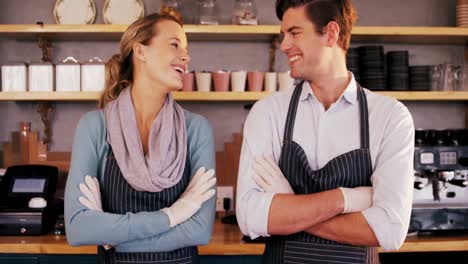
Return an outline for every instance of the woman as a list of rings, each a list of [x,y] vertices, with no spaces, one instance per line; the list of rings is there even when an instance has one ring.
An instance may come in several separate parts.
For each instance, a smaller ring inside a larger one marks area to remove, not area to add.
[[[133,23],[124,34],[120,43],[120,54],[114,55],[106,65],[106,87],[99,101],[100,110],[91,112],[82,117],[77,127],[73,147],[71,164],[65,192],[65,213],[68,241],[72,246],[88,244],[112,245],[98,248],[100,263],[194,263],[198,261],[197,245],[208,243],[211,235],[215,211],[214,143],[210,126],[205,118],[182,109],[172,98],[171,92],[182,89],[182,75],[190,60],[187,49],[187,40],[180,22],[170,16],[152,14]]]

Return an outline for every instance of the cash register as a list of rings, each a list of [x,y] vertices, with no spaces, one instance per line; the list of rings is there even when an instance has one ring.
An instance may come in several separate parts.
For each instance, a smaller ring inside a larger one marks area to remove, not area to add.
[[[58,171],[57,167],[42,165],[21,165],[8,167],[0,183],[0,235],[38,235],[43,234],[49,231],[53,225],[56,217],[55,213],[54,198],[57,183]]]

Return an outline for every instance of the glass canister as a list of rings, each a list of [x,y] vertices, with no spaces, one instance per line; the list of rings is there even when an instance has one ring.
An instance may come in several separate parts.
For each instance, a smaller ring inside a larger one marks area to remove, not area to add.
[[[38,62],[29,64],[28,75],[29,81],[28,88],[29,86],[29,91],[34,92],[52,92],[54,89],[54,65],[49,62]]]
[[[162,3],[160,10],[160,14],[165,14],[170,15],[174,17],[180,21],[183,22],[181,10],[181,5],[179,0],[163,0]]]
[[[216,0],[200,0],[198,1],[199,7],[199,24],[206,25],[218,25],[218,21],[216,17]]]
[[[243,25],[258,25],[257,11],[256,6],[254,0],[236,0],[233,11],[232,20],[232,24]]]
[[[104,90],[105,84],[105,65],[99,57],[94,57],[87,62],[86,62],[81,65],[81,91],[96,91],[100,92]]]
[[[462,87],[463,73],[463,69],[462,65],[458,65],[448,64],[447,67],[447,74],[446,79],[448,87],[449,85],[449,90],[455,91],[459,91],[463,90]]]
[[[71,57],[67,57],[63,62],[56,64],[55,69],[55,79],[56,91],[70,91],[79,92],[81,83],[81,67],[79,62],[75,58]]]
[[[1,70],[2,92],[10,92],[12,91],[17,92],[25,92],[27,89],[27,67],[25,63],[13,63],[1,66]]]

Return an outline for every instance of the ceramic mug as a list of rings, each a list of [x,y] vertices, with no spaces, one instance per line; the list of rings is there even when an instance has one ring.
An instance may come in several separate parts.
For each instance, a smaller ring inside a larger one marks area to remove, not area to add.
[[[265,74],[264,72],[254,71],[252,72],[248,72],[247,76],[248,82],[248,90],[257,92],[262,91],[263,87],[263,82]]]
[[[290,77],[290,71],[285,71],[287,72],[279,72],[278,75],[279,87],[279,91],[286,91],[292,89],[294,85],[294,79]]]
[[[233,92],[241,92],[245,91],[245,87],[247,75],[246,71],[234,71],[236,72],[231,72],[231,87]]]
[[[197,90],[201,92],[209,92],[211,89],[211,73],[209,72],[197,72],[196,75]]]
[[[228,72],[222,71],[218,71],[216,72],[212,72],[214,87],[215,91],[220,92],[222,92],[229,91],[229,87],[230,73]]]
[[[182,91],[185,91],[190,92],[194,90],[194,73],[188,72],[187,73],[183,73],[182,76],[183,87]]]
[[[265,75],[265,91],[272,92],[276,91],[277,89],[277,73],[275,72],[266,72]]]

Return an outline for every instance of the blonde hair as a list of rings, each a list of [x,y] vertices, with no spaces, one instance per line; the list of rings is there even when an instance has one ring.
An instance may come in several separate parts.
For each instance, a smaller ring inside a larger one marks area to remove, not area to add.
[[[169,15],[154,13],[136,21],[129,26],[123,35],[120,42],[120,53],[113,55],[105,65],[105,88],[98,101],[98,108],[103,109],[106,104],[115,99],[116,99],[124,88],[133,83],[133,69],[134,67],[132,59],[133,51],[133,46],[138,43],[145,45],[149,45],[151,40],[157,33],[155,25],[160,22],[166,20],[170,20],[175,22],[182,26],[182,23],[174,17]]]

